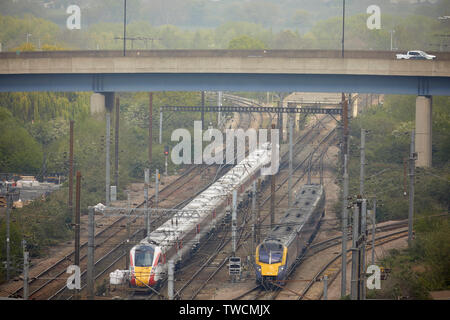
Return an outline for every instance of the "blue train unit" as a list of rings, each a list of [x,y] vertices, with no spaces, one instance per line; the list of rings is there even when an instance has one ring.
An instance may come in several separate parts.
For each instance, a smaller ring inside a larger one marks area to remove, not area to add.
[[[256,282],[269,288],[277,284],[282,285],[298,257],[300,257],[313,239],[318,229],[321,218],[325,213],[325,191],[323,185],[317,184],[305,184],[299,191],[296,196],[294,205],[288,210],[280,221],[269,233],[262,243],[257,246],[255,254],[255,264]]]

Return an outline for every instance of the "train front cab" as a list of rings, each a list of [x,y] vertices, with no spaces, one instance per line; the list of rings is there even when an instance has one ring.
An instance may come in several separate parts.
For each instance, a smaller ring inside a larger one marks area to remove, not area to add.
[[[155,271],[156,265],[160,255],[157,251],[154,246],[148,245],[136,245],[130,252],[130,276],[131,274],[130,283],[131,287],[140,288],[147,288],[156,284]]]
[[[287,271],[287,255],[288,251],[286,247],[278,241],[265,241],[256,248],[255,261],[256,282],[267,287],[272,287],[274,282],[280,285],[284,284],[281,280],[285,279]]]

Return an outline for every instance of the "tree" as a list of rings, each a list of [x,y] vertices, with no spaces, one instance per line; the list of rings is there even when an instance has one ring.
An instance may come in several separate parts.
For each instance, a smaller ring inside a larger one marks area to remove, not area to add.
[[[14,51],[19,52],[32,51],[36,51],[36,47],[31,43],[29,42],[25,42],[27,43],[22,43],[21,45],[17,47],[12,49]]]
[[[239,36],[234,38],[229,42],[228,49],[249,50],[254,50],[265,49],[267,46],[261,41],[257,39],[249,37],[250,36],[244,35],[243,36]]]
[[[303,10],[299,9],[301,10],[296,10],[292,18],[292,24],[302,30],[303,29],[311,23],[311,16],[309,12],[305,10]]]
[[[40,167],[40,160],[42,157],[42,152],[39,145],[27,131],[18,123],[7,109],[0,107],[0,172],[18,172],[33,173],[37,172]]]

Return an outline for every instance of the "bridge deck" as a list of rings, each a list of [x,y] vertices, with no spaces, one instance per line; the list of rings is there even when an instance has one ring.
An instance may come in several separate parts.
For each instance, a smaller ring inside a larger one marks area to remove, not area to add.
[[[395,60],[395,52],[373,51],[346,51],[344,59],[340,57],[340,51],[298,50],[171,50],[138,51],[127,51],[126,58],[121,51],[80,51],[0,53],[0,91],[136,91],[185,90],[189,91],[206,90],[290,91],[329,92],[360,92],[435,95],[450,95],[450,53],[436,53],[438,59],[433,61],[415,60]]]

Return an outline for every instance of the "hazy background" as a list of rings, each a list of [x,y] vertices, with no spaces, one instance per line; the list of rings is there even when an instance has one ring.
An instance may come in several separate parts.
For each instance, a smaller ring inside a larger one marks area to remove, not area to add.
[[[230,41],[235,38],[245,36],[249,37],[239,45],[243,48],[290,49],[340,49],[343,0],[127,0],[127,37],[145,37],[159,40],[137,40],[129,43],[129,48],[140,49],[150,48],[159,49],[222,49],[230,48]],[[57,48],[76,49],[121,49],[122,43],[114,37],[123,37],[123,0],[1,0],[0,5],[0,39],[4,51],[15,49],[28,40],[38,50],[45,44]],[[450,17],[450,0],[417,1],[411,0],[346,0],[346,48],[368,50],[390,50],[392,34],[393,48],[404,50],[412,48],[436,51],[448,50],[450,22],[439,18],[446,15]],[[70,30],[66,29],[67,7],[73,3],[81,7],[81,30]],[[378,5],[381,10],[381,30],[367,30],[366,21],[369,16],[366,12],[369,5]]]

